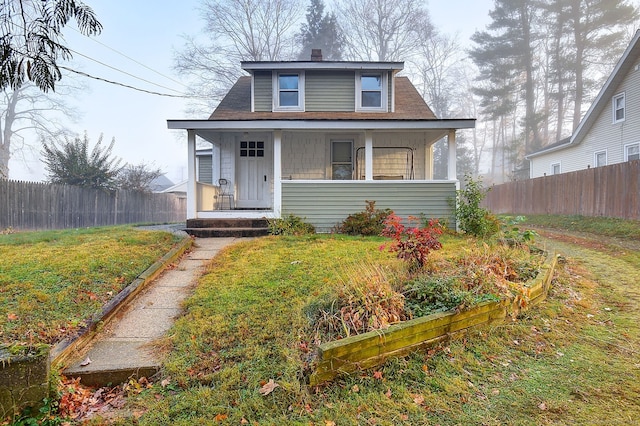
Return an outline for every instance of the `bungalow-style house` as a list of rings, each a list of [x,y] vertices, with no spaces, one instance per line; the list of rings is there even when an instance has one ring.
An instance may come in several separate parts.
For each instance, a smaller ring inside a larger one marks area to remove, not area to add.
[[[204,222],[208,219],[275,218],[291,214],[305,218],[321,232],[329,231],[350,214],[364,210],[366,200],[375,201],[378,208],[390,208],[401,216],[422,215],[452,220],[450,202],[458,186],[456,178],[455,130],[475,127],[475,119],[437,119],[408,78],[396,75],[403,69],[403,62],[366,62],[322,61],[321,52],[314,51],[311,61],[254,61],[241,63],[242,69],[251,75],[240,77],[207,120],[168,120],[168,128],[187,130],[188,147],[187,226],[192,222]],[[447,180],[433,180],[433,143],[448,136],[449,151]],[[200,181],[202,161],[196,162],[196,142],[211,144],[212,171],[211,184]]]
[[[526,156],[530,163],[530,177],[532,178],[574,171],[640,159],[640,30],[638,30],[593,103],[579,124],[572,136]]]

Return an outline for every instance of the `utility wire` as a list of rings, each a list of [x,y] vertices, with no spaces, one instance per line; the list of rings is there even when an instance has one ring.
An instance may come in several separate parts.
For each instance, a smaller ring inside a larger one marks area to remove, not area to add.
[[[177,95],[157,92],[144,89],[114,81],[99,77],[91,75],[87,73],[80,71],[64,66],[57,66],[61,69],[89,78],[105,82],[111,84],[150,94],[160,96],[178,98],[197,99],[201,99],[206,100],[206,97],[202,97],[192,96],[184,94]]]
[[[110,50],[120,55],[141,66],[155,73],[184,87],[189,88],[185,84],[152,68],[125,54],[111,47],[106,44],[101,42],[95,38],[81,33],[80,31],[75,28],[70,26],[69,28],[96,43],[101,45]]]
[[[153,85],[168,90],[178,93],[182,93],[179,91],[166,86],[161,85],[137,76],[105,63],[90,57],[75,50],[69,48],[70,51],[92,61],[111,69],[136,79]]]

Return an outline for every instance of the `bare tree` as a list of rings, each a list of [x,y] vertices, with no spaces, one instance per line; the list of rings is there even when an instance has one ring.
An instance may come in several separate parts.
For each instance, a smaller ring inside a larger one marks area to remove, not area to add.
[[[241,61],[282,60],[294,59],[299,50],[296,38],[296,31],[304,15],[303,3],[296,0],[205,0],[201,9],[202,17],[205,22],[205,35],[207,40],[204,44],[196,38],[187,38],[183,49],[175,54],[174,67],[177,72],[191,79],[191,92],[202,98],[209,98],[205,102],[193,106],[195,110],[205,110],[209,113],[211,107],[216,104],[242,73],[239,65]]]
[[[39,90],[34,84],[26,83],[14,90],[6,89],[0,92],[0,177],[8,178],[10,169],[9,164],[11,158],[17,155],[24,157],[39,144],[35,141],[45,138],[57,139],[70,133],[58,119],[64,117],[73,119],[78,113],[64,100],[79,88],[74,86],[57,84],[57,94],[46,94]]]
[[[433,29],[425,2],[421,0],[342,0],[337,3],[339,21],[346,38],[346,51],[345,56],[353,60],[395,61],[400,60],[409,61],[419,52],[423,42],[429,36]]]
[[[161,168],[155,168],[151,165],[142,163],[137,165],[126,164],[120,171],[117,178],[118,186],[121,189],[145,192],[153,192],[152,184],[154,180],[163,175]]]

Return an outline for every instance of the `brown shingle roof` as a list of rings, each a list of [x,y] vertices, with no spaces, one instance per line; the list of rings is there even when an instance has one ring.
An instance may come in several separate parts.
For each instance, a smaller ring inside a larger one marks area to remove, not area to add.
[[[239,78],[212,114],[208,120],[237,120],[241,121],[250,120],[431,120],[437,118],[412,84],[407,77],[395,77],[395,112],[391,113],[335,112],[251,112],[251,77],[245,76]]]

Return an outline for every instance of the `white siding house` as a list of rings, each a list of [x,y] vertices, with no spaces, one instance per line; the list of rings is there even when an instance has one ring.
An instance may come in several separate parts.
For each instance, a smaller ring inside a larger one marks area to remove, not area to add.
[[[638,159],[640,155],[640,30],[635,35],[595,100],[571,137],[548,146],[537,152],[530,154],[526,157],[530,162],[530,177],[534,178],[553,174],[564,173]]]

